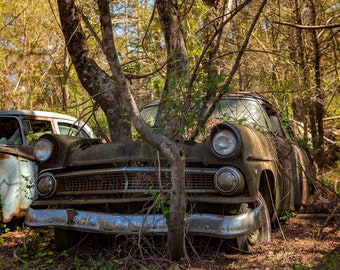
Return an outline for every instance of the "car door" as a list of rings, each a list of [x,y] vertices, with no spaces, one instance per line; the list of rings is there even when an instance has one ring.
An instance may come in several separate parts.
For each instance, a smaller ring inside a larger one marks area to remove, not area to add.
[[[281,211],[287,210],[288,211],[298,210],[301,206],[302,202],[302,177],[300,161],[302,157],[298,147],[296,143],[284,129],[280,120],[278,113],[270,107],[265,107],[269,122],[269,131],[268,135],[275,146],[277,153],[277,165],[280,178],[279,184],[281,207],[280,206]]]
[[[27,208],[33,197],[34,191],[31,187],[33,186],[33,178],[37,173],[37,169],[33,161],[32,148],[26,144],[20,117],[10,117],[6,116],[0,118],[0,182],[0,191],[2,211],[2,218],[3,222],[9,222],[14,217],[20,217],[23,215],[22,210]],[[25,189],[26,186],[30,188]]]

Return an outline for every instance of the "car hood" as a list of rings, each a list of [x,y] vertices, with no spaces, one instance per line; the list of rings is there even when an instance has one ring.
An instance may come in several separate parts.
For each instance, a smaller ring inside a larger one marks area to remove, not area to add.
[[[159,151],[144,141],[120,142],[114,142],[103,144],[96,140],[90,140],[80,139],[82,140],[69,139],[64,136],[50,134],[49,137],[53,137],[59,149],[57,161],[52,164],[42,164],[43,167],[67,167],[100,166],[126,166],[126,163],[138,163],[143,167],[143,163],[152,162],[156,164],[156,161],[161,162],[162,166],[166,166],[167,160]],[[229,124],[234,126],[239,132],[241,140],[241,149],[238,155],[228,159],[219,157],[214,154],[210,147],[211,144],[209,136],[201,143],[190,141],[185,142],[183,146],[187,164],[194,163],[199,163],[205,166],[216,164],[219,165],[241,159],[252,160],[264,160],[271,161],[274,159],[273,154],[275,152],[266,135],[263,133],[251,127],[233,124]]]

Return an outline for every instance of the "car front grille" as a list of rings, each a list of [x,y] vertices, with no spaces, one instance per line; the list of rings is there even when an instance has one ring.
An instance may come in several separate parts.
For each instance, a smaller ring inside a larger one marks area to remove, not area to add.
[[[143,193],[150,192],[161,189],[164,190],[169,190],[171,187],[171,173],[170,168],[162,168],[158,169],[153,167],[126,167],[122,168],[117,168],[93,170],[59,174],[55,175],[58,183],[58,190],[56,195],[79,195],[102,194],[133,193]],[[193,193],[197,193],[216,192],[214,185],[214,176],[217,170],[218,169],[192,168],[187,168],[185,175],[186,192]]]

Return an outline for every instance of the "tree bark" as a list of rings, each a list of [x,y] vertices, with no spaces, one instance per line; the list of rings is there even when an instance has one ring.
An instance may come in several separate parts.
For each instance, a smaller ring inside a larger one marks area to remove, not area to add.
[[[301,87],[303,93],[309,92],[309,87],[308,72],[306,64],[306,58],[305,53],[306,49],[303,44],[303,34],[301,29],[296,29],[298,48],[297,62],[299,63],[298,67],[298,78],[297,78]],[[306,111],[299,112],[304,115],[303,120],[302,120],[304,124],[304,133],[303,135],[306,140],[308,139],[308,118],[309,110],[308,112],[309,106],[305,103],[307,103],[303,96],[302,97],[302,103],[305,109],[304,110]],[[301,0],[295,0],[295,7],[296,21],[298,24],[302,24],[302,16],[301,12],[302,6]],[[303,110],[302,107],[301,110]]]
[[[117,88],[115,83],[106,72],[102,70],[90,56],[86,43],[85,36],[81,26],[80,15],[77,11],[77,8],[73,0],[58,0],[58,6],[62,28],[67,48],[80,80],[87,92],[96,100],[103,110],[107,118],[110,130],[111,140],[118,141],[125,141],[131,139],[131,128],[124,115],[126,115],[124,107],[120,97],[117,92]]]
[[[177,3],[177,0],[157,0],[156,5],[160,20],[166,46],[167,56],[167,74],[161,100],[158,119],[166,120],[162,124],[164,134],[172,138],[172,139],[180,141],[181,137],[179,130],[183,129],[185,125],[185,121],[179,121],[179,113],[184,120],[186,113],[184,110],[184,106],[186,98],[190,99],[190,95],[187,95],[188,93],[187,85],[189,76],[189,68],[188,57],[183,30],[182,31],[180,16]]]
[[[323,149],[324,145],[324,140],[323,119],[324,113],[323,100],[324,102],[323,92],[321,88],[321,70],[320,66],[321,56],[318,38],[317,34],[316,29],[312,29],[311,31],[313,48],[314,56],[313,62],[314,66],[314,76],[315,98],[311,102],[311,113],[310,115],[313,146],[317,153],[317,161],[319,165],[323,165],[323,161],[324,151]],[[311,15],[311,23],[316,26],[317,15],[314,0],[309,0]]]
[[[187,107],[182,104],[187,104],[190,97],[187,86],[189,78],[189,64],[184,35],[181,25],[181,21],[178,7],[177,0],[157,0],[156,5],[160,20],[166,46],[168,62],[166,80],[159,111],[162,119],[165,119],[164,133],[178,143],[176,151],[171,153],[171,157],[170,161],[171,167],[171,182],[172,180],[170,211],[168,221],[168,238],[170,258],[177,260],[184,256],[185,244],[185,226],[184,221],[186,210],[185,177],[185,155],[181,148],[181,143],[183,139],[183,135],[180,130],[183,130],[186,125],[185,117]],[[181,114],[182,118],[177,116]]]

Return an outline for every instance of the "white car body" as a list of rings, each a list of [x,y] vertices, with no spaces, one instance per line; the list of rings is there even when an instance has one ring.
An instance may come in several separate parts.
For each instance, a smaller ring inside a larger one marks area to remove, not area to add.
[[[5,110],[0,112],[0,195],[1,199],[0,212],[0,221],[7,223],[14,219],[19,218],[24,216],[27,209],[35,197],[34,179],[37,178],[38,169],[33,157],[33,145],[35,140],[42,135],[46,133],[51,133],[92,138],[96,138],[91,128],[87,125],[75,118],[70,116],[58,113],[41,111],[19,110]]]

